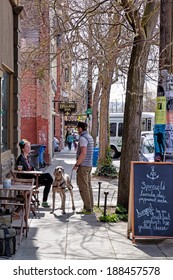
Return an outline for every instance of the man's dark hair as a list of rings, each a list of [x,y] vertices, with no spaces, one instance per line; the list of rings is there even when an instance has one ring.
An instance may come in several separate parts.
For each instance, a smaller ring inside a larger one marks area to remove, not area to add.
[[[87,123],[83,122],[81,122],[79,121],[77,125],[77,127],[83,128],[81,129],[84,131],[88,130],[87,129]]]

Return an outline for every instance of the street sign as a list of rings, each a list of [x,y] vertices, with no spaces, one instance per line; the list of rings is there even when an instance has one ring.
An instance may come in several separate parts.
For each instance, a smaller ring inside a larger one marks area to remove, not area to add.
[[[91,108],[87,109],[88,110],[84,113],[88,114],[92,114],[92,109]]]
[[[63,114],[68,116],[69,115],[70,115],[76,112],[77,110],[77,103],[75,102],[64,102],[60,101],[59,103],[58,101],[58,109],[59,113],[63,113]]]

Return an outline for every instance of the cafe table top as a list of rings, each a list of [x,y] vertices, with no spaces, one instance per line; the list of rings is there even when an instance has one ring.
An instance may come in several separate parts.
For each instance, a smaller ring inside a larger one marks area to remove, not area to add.
[[[4,188],[2,184],[0,184],[0,190],[12,190],[16,191],[14,190],[21,191],[29,191],[33,189],[34,187],[34,186],[22,184],[15,184],[13,185],[12,183],[11,187],[7,188]]]
[[[17,170],[13,170],[13,173],[24,174],[28,174],[39,175],[43,173],[43,171],[39,171],[33,170],[35,171],[31,170],[33,171],[22,171],[24,170],[21,171]]]

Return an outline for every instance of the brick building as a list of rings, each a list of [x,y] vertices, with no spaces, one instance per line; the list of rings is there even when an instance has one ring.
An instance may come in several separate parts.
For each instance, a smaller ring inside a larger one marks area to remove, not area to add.
[[[59,11],[48,5],[47,1],[45,1],[32,0],[32,5],[26,0],[21,0],[27,15],[21,23],[22,29],[22,42],[21,40],[22,62],[21,89],[20,99],[21,117],[21,138],[26,138],[33,144],[46,145],[46,162],[50,164],[53,155],[52,142],[54,136],[60,140],[61,148],[63,148],[66,129],[64,116],[58,112],[58,101],[73,101],[74,92],[72,90],[72,86],[71,82],[72,78],[72,58],[71,58],[68,44],[66,45],[62,27],[57,15]]]
[[[39,6],[39,1],[34,1],[31,6],[27,0],[23,0],[22,3],[26,12],[26,18],[21,22],[22,36],[21,45],[22,59],[21,92],[20,97],[21,119],[21,138],[26,138],[33,144],[46,145],[45,158],[46,163],[50,164],[52,159],[53,121],[54,116],[53,103],[54,94],[51,81],[56,79],[56,71],[52,70],[53,59],[51,59],[51,52],[55,53],[55,44],[50,35],[50,14],[51,12],[47,4]]]

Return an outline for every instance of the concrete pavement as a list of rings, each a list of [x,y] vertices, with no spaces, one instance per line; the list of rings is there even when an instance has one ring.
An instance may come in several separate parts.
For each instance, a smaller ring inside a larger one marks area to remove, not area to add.
[[[31,216],[29,233],[27,238],[24,237],[22,243],[18,248],[16,254],[11,258],[15,260],[55,260],[59,259],[64,260],[98,260],[105,259],[128,260],[139,259],[137,260],[173,259],[173,239],[157,240],[138,240],[134,246],[127,236],[127,222],[111,223],[106,223],[98,222],[94,213],[90,215],[80,215],[72,211],[70,197],[67,191],[66,210],[67,214],[62,215],[60,208],[60,199],[57,194],[56,205],[56,209],[54,214],[50,214],[50,209],[40,207],[36,217]],[[98,201],[98,181],[102,181],[101,188],[101,192],[100,205],[104,205],[104,190],[109,192],[107,204],[115,206],[117,195],[117,180],[110,181],[99,178],[93,177],[92,183],[93,187],[95,205]],[[53,159],[52,165],[47,168],[47,172],[53,173],[55,166],[60,165],[64,166],[66,173],[71,174],[72,167],[75,162],[75,151],[69,151],[65,148],[62,152],[56,153]],[[82,208],[82,203],[76,183],[76,174],[74,170],[72,173],[72,183],[74,187],[74,197],[77,212]],[[48,201],[51,205],[51,192]],[[41,200],[42,196],[41,190],[39,195]]]

